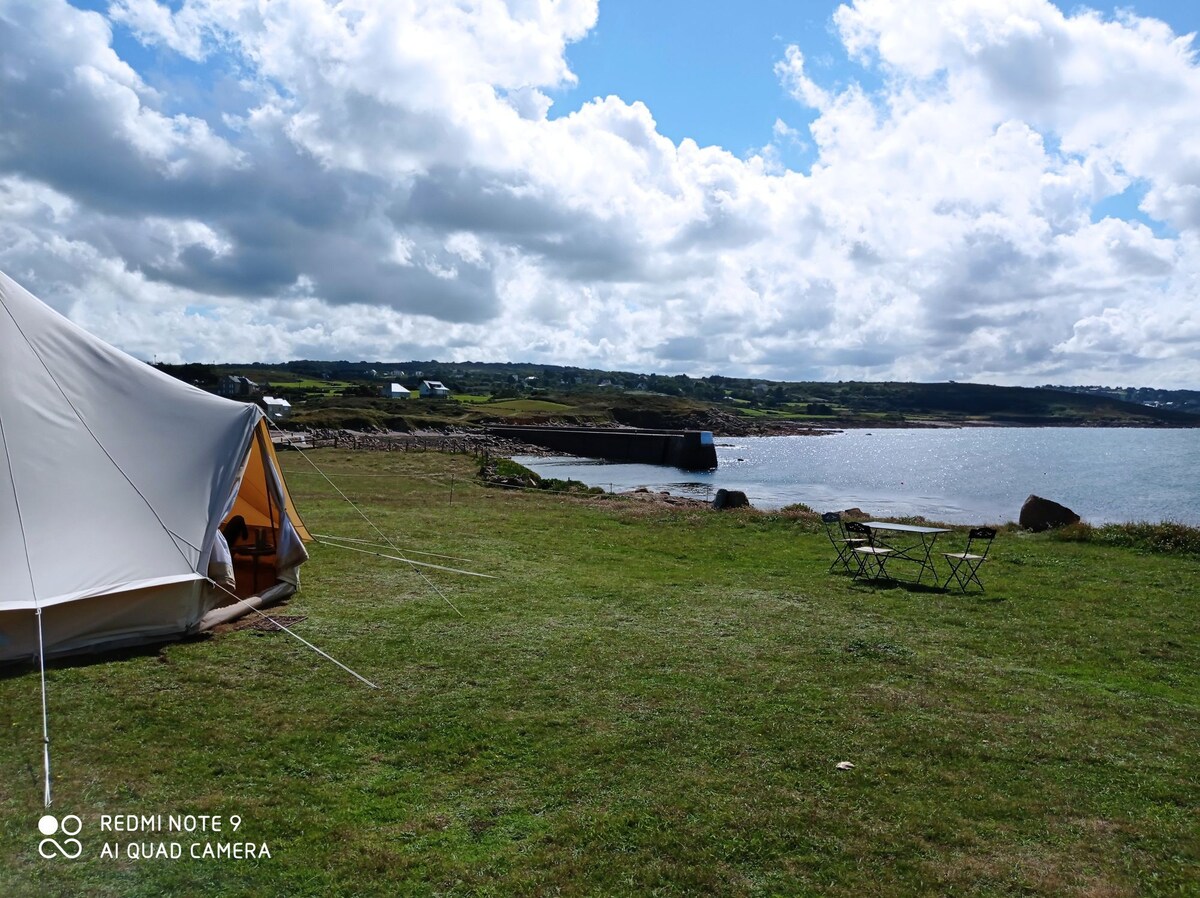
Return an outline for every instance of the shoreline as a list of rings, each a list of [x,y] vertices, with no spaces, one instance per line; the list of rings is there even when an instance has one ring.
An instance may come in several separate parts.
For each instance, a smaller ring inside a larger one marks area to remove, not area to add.
[[[1193,440],[1187,434],[1138,432],[1125,427],[1077,434],[1058,429],[1014,428],[1006,431],[961,429],[942,434],[920,431],[845,431],[832,443],[750,437],[718,438],[719,469],[694,475],[679,470],[589,462],[559,452],[553,461],[537,454],[514,459],[547,478],[572,479],[619,494],[641,486],[693,499],[709,500],[718,488],[744,492],[756,509],[776,510],[801,503],[819,512],[860,507],[876,518],[918,517],[960,525],[1000,524],[1018,520],[1023,501],[1034,494],[1069,506],[1091,525],[1152,521],[1200,526],[1200,492],[1187,477],[1188,460],[1195,457]],[[1169,465],[1148,466],[1140,462],[1159,455],[1176,459]]]
[[[799,421],[749,421],[730,426],[728,421],[718,422],[728,426],[701,426],[696,422],[666,423],[659,429],[678,430],[708,430],[714,438],[836,435],[849,431],[896,430],[1019,429],[1146,430],[1185,430],[1193,428],[1182,425],[1154,425],[1102,422],[1086,423],[1015,421],[957,421],[945,419],[920,421],[841,422],[825,425]],[[349,428],[288,428],[274,423],[275,443],[280,444],[344,445],[348,448],[387,449],[405,441],[418,442],[459,441],[474,446],[521,447],[521,455],[567,455],[510,438],[496,436],[486,431],[490,424],[410,430],[357,430]],[[594,429],[647,429],[619,424],[596,424]],[[531,425],[550,427],[563,426],[548,420]]]
[[[340,448],[367,451],[444,451],[514,459],[577,459],[581,464],[589,461],[588,456],[576,456],[476,430],[447,429],[443,431],[384,432],[313,430],[276,432],[276,448],[285,449],[288,442],[296,442],[296,448]],[[703,497],[663,488],[691,478],[702,484],[705,475],[662,466],[661,475],[636,485],[621,484],[607,494],[642,502],[683,507],[709,508],[718,485],[708,483],[710,494]],[[988,524],[1002,526],[1012,525],[1020,508],[997,515],[976,515],[969,521],[948,521],[934,511],[898,511],[885,508],[869,515],[886,519],[921,519],[959,527]],[[816,430],[805,427],[797,431],[774,429],[767,433],[727,433],[713,436],[725,442],[729,439],[786,436],[830,436],[849,431],[869,431],[868,427],[849,427],[843,430]],[[752,509],[762,514],[780,514],[797,504],[819,511],[809,502],[754,496],[748,494]],[[1090,521],[1087,514],[1081,513],[1087,526],[1135,525],[1154,522],[1144,517],[1139,519]],[[1190,523],[1164,517],[1157,522],[1193,528],[1200,527],[1200,522]],[[1110,430],[1163,430],[1158,427],[1110,427]],[[1047,430],[1075,430],[1079,427],[1045,425]],[[853,499],[852,503],[871,507],[870,499]],[[853,511],[853,508],[832,509],[835,502],[821,503],[831,510]],[[931,427],[907,427],[908,430],[931,430]],[[1038,429],[1027,424],[1014,430]],[[554,473],[549,472],[539,477],[554,478]],[[906,428],[889,426],[887,430],[901,430]],[[571,477],[583,483],[587,481],[577,477]],[[739,489],[736,484],[726,489]],[[961,429],[954,425],[945,429]]]

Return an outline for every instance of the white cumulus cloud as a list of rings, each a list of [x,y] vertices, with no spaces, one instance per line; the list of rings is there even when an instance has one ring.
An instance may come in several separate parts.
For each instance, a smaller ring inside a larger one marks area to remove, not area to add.
[[[307,357],[516,359],[649,370],[821,379],[882,378],[1195,385],[1200,344],[1200,72],[1191,38],[1128,11],[1115,19],[1038,0],[857,0],[830,10],[830,23],[862,77],[824,85],[797,44],[764,61],[808,129],[776,120],[771,144],[746,157],[660,134],[651,107],[618,96],[597,97],[573,109],[554,108],[556,90],[575,84],[567,49],[597,25],[596,0],[274,0],[114,0],[106,16],[53,0],[0,0],[0,47],[22,47],[0,63],[0,267],[101,335],[148,358],[205,360]],[[811,147],[809,170],[787,170],[782,146]],[[114,48],[114,29],[124,29],[146,52],[124,60]],[[136,67],[157,57],[170,73]]]

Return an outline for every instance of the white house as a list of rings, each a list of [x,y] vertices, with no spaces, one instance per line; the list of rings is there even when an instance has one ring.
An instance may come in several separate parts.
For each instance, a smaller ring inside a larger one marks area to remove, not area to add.
[[[288,417],[293,409],[290,402],[285,399],[268,396],[262,396],[262,402],[269,418],[273,420],[282,420]]]
[[[438,381],[422,381],[419,390],[421,398],[450,398],[450,390]]]
[[[410,399],[410,390],[398,383],[393,382],[381,388],[381,395],[386,398],[395,399]]]

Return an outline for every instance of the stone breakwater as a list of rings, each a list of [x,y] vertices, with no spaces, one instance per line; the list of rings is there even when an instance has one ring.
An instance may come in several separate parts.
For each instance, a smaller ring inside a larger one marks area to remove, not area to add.
[[[502,434],[489,432],[481,429],[449,429],[405,432],[395,431],[310,428],[301,430],[274,431],[273,440],[277,450],[331,448],[389,452],[417,452],[432,451],[501,457],[522,456],[549,457],[572,453],[520,439],[515,431]],[[838,432],[790,422],[750,422],[731,418],[730,423],[736,422],[742,426],[728,426],[712,432],[715,438],[757,435],[819,435]],[[625,424],[597,430],[628,431],[635,429]]]
[[[524,440],[561,453],[620,462],[667,465],[693,471],[704,471],[716,469],[718,461],[711,433],[707,431],[667,430],[636,428],[603,428],[491,425],[487,432],[502,438]]]
[[[548,456],[556,453],[522,441],[477,431],[461,431],[453,430],[404,433],[394,432],[371,432],[344,430],[313,429],[302,431],[288,431],[274,434],[274,442],[277,449],[339,448],[370,451],[397,452],[413,452],[434,451],[492,456],[530,455]]]

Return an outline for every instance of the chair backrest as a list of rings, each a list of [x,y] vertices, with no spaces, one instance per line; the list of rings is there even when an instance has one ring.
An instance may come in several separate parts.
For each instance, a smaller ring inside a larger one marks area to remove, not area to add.
[[[985,543],[982,547],[982,554],[985,558],[992,542],[996,536],[996,529],[985,527],[973,528],[968,532],[968,541],[966,551],[970,552],[974,543]]]
[[[822,514],[821,519],[827,535],[831,542],[840,554],[842,550],[839,546],[839,541],[844,540],[846,535],[841,519],[840,513],[836,512],[827,512]]]
[[[848,521],[843,524],[846,532],[870,539],[871,534],[870,529],[860,522],[852,521]]]

